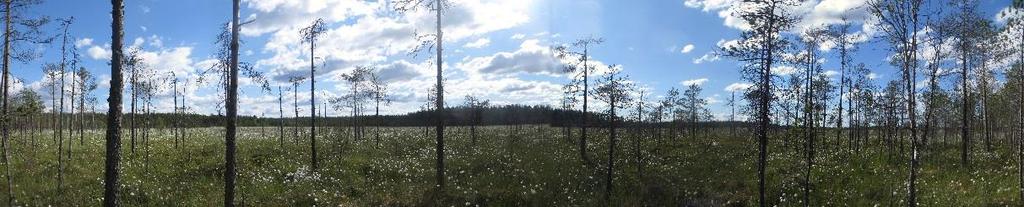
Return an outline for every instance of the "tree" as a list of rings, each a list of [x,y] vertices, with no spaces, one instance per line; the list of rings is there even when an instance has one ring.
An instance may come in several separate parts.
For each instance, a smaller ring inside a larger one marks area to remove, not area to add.
[[[361,91],[359,87],[365,85],[369,75],[372,73],[373,68],[365,66],[358,66],[352,71],[346,74],[342,74],[342,79],[349,83],[351,93],[332,101],[339,104],[347,102],[349,107],[352,109],[352,125],[353,137],[357,140],[362,137],[361,128],[358,122],[363,102],[368,98],[372,98],[373,94],[367,92],[370,91]]]
[[[181,119],[179,112],[181,111],[178,105],[178,93],[179,95],[178,83],[179,79],[174,72],[171,72],[170,75],[172,78],[172,87],[173,111],[172,113],[176,119]],[[174,148],[178,148],[179,144],[180,132],[180,126],[178,121],[173,122],[174,133],[173,131],[174,143]]]
[[[590,90],[589,87],[589,77],[591,72],[597,67],[589,62],[589,51],[591,47],[600,44],[605,40],[601,38],[590,37],[577,40],[571,44],[558,46],[554,48],[556,58],[561,59],[570,59],[571,63],[564,65],[564,71],[575,74],[570,76],[570,85],[576,85],[575,89],[582,93],[583,110],[582,118],[580,126],[581,130],[581,138],[579,144],[579,149],[582,161],[585,163],[590,163],[587,153],[587,128],[590,122],[589,117],[588,102]]]
[[[311,156],[312,170],[318,170],[318,163],[316,145],[316,115],[315,92],[315,62],[314,64],[315,55],[314,50],[316,41],[323,32],[325,32],[324,24],[322,19],[318,18],[310,25],[300,30],[300,34],[302,35],[304,41],[309,43],[310,59],[310,87],[311,85],[310,94],[310,108],[311,106],[310,115],[310,130],[311,152]]]
[[[4,0],[4,38],[2,59],[3,63],[0,84],[2,84],[2,95],[3,99],[0,114],[0,129],[2,134],[3,160],[8,192],[8,205],[13,207],[15,199],[13,188],[10,166],[9,139],[10,118],[8,101],[9,97],[10,79],[11,75],[10,70],[10,60],[13,53],[13,57],[16,61],[23,62],[27,62],[40,56],[35,49],[24,49],[18,46],[24,43],[35,44],[52,42],[52,38],[45,38],[40,30],[41,27],[49,22],[49,18],[45,16],[34,18],[27,17],[18,11],[40,4],[41,0]]]
[[[380,126],[383,124],[380,115],[380,108],[382,104],[387,105],[391,103],[389,96],[388,88],[388,84],[382,79],[380,73],[382,72],[379,70],[369,74],[370,91],[372,99],[375,103],[375,116],[376,120],[375,126],[376,126],[374,131],[375,135],[376,145],[379,146],[380,144]]]
[[[932,124],[937,121],[935,119],[936,108],[940,108],[936,103],[937,96],[941,89],[939,85],[939,78],[943,76],[940,70],[944,60],[949,56],[944,47],[948,37],[948,24],[941,22],[934,22],[928,21],[928,27],[932,28],[926,35],[927,47],[931,48],[932,53],[930,58],[926,60],[926,75],[928,79],[928,89],[925,93],[925,117],[922,138],[922,146],[927,147],[932,134]]]
[[[844,110],[843,106],[844,96],[849,95],[847,86],[850,84],[847,77],[848,69],[852,63],[852,53],[857,51],[856,36],[849,33],[852,26],[847,17],[843,15],[841,24],[831,26],[828,31],[829,38],[836,44],[837,51],[840,61],[839,82],[838,99],[836,121],[836,137],[837,143],[840,139],[844,130],[843,125],[844,121]],[[849,142],[852,144],[852,136],[850,136]]]
[[[908,112],[912,151],[908,187],[908,206],[917,206],[916,184],[918,165],[918,143],[916,113],[916,76],[918,43],[919,19],[922,0],[872,0],[867,3],[870,14],[879,20],[878,26],[897,55],[894,59],[901,70],[904,85],[903,89],[907,95],[906,109]]]
[[[609,145],[606,171],[605,190],[604,198],[607,204],[613,191],[613,177],[615,153],[615,148],[617,140],[616,133],[617,122],[618,118],[616,112],[616,108],[627,108],[632,101],[630,95],[634,87],[628,80],[628,76],[620,75],[621,68],[617,66],[609,66],[610,70],[604,74],[598,82],[598,86],[594,90],[595,98],[607,104],[608,104],[609,136]]]
[[[746,62],[742,70],[744,78],[756,84],[750,92],[751,103],[754,103],[756,122],[755,136],[758,140],[759,153],[758,158],[758,172],[759,206],[768,206],[765,195],[765,168],[767,160],[767,133],[771,123],[770,110],[773,89],[772,82],[772,67],[788,44],[786,40],[781,37],[781,33],[791,27],[797,22],[797,18],[787,11],[785,7],[796,5],[797,2],[790,0],[743,1],[750,8],[734,13],[733,16],[740,18],[751,27],[741,34],[740,44],[723,47],[725,56],[731,57]]]
[[[440,190],[444,189],[446,177],[444,163],[445,158],[444,129],[444,96],[443,78],[443,67],[442,55],[443,47],[442,16],[443,10],[451,7],[448,0],[433,0],[429,2],[422,0],[398,0],[393,2],[397,11],[404,13],[422,6],[435,13],[436,26],[435,24],[436,33],[433,35],[434,39],[432,46],[428,41],[422,41],[421,46],[426,45],[434,47],[436,53],[434,54],[436,70],[436,79],[435,104],[434,108],[436,125],[435,131],[436,135],[436,162],[437,160],[436,175],[437,183],[436,188]],[[418,47],[413,50],[413,53],[417,52],[423,47]],[[420,37],[431,37],[429,35]]]
[[[485,100],[481,101],[477,97],[470,95],[465,95],[465,105],[469,110],[470,115],[469,115],[472,144],[476,146],[477,138],[476,127],[481,124],[483,116],[483,109],[489,107],[489,100]]]
[[[683,92],[681,97],[678,100],[676,104],[680,106],[680,110],[681,114],[680,118],[689,125],[689,130],[691,138],[696,138],[696,133],[698,126],[697,126],[699,122],[711,116],[710,111],[707,107],[707,100],[699,96],[703,90],[700,84],[689,84]]]
[[[235,180],[237,175],[235,158],[236,150],[237,119],[238,99],[238,84],[239,62],[238,58],[239,42],[239,14],[239,0],[232,0],[232,12],[230,45],[229,80],[228,85],[226,106],[227,116],[225,142],[226,147],[225,156],[225,163],[226,169],[224,175],[225,184],[224,185],[224,206],[229,207],[234,206]]]
[[[85,102],[90,98],[90,94],[98,88],[95,77],[84,67],[80,67],[77,73],[79,84],[80,91],[79,98],[79,114],[85,114],[86,106]],[[79,131],[80,145],[84,145],[84,135],[85,121],[84,117],[79,119]]]
[[[815,141],[817,133],[816,128],[816,120],[819,104],[816,92],[818,87],[815,80],[822,75],[822,71],[819,61],[817,51],[822,43],[826,41],[827,35],[826,30],[816,28],[812,28],[802,32],[801,37],[805,50],[798,57],[800,64],[805,67],[804,80],[806,85],[804,95],[804,119],[803,124],[806,142],[805,143],[805,158],[806,170],[804,176],[804,206],[811,206],[810,196],[811,186],[811,174],[813,170],[813,165],[815,149]]]
[[[130,48],[124,64],[128,69],[130,74],[129,81],[131,93],[130,102],[130,112],[131,114],[129,122],[130,128],[130,137],[131,153],[134,154],[136,149],[137,127],[136,123],[137,111],[137,101],[140,93],[138,73],[146,70],[146,64],[140,55],[140,49],[136,47]]]
[[[637,176],[642,182],[643,178],[643,165],[644,159],[642,152],[642,137],[646,135],[646,130],[642,130],[643,125],[650,123],[642,116],[646,113],[644,106],[647,105],[645,97],[646,93],[649,88],[645,87],[638,87],[636,90],[639,94],[636,100],[636,125],[638,125],[633,128],[637,129],[637,134],[633,136],[634,144],[634,154],[636,165]]]
[[[59,191],[63,189],[63,169],[64,167],[62,151],[64,140],[63,132],[64,122],[64,116],[65,85],[67,61],[67,43],[68,29],[73,21],[73,17],[60,20],[63,33],[61,43],[60,81],[60,95],[59,106],[56,106],[57,110],[57,128],[54,129],[57,134],[58,140],[58,149],[57,153],[58,163],[57,171],[58,175],[58,181],[57,188]]]
[[[293,120],[293,137],[297,142],[298,136],[298,124],[297,122],[299,118],[298,97],[298,91],[297,93],[298,86],[301,82],[305,80],[305,77],[297,76],[289,77],[288,82],[292,84],[291,88],[293,91],[293,104],[294,112],[295,116]]]
[[[123,79],[122,81],[123,57],[123,6],[124,8],[123,0],[111,0],[112,8],[111,14],[112,16],[112,38],[111,48],[112,52],[111,59],[111,72],[110,89],[108,99],[108,107],[107,118],[105,163],[104,194],[103,202],[106,207],[118,206],[119,178],[120,152],[121,142],[120,144],[121,132],[120,127],[121,123],[122,99]]]
[[[970,147],[972,144],[972,135],[970,127],[973,121],[974,103],[971,86],[969,84],[971,75],[972,59],[976,57],[980,52],[977,47],[977,43],[980,42],[980,34],[977,30],[977,25],[981,23],[982,19],[977,12],[977,7],[976,2],[969,0],[958,0],[951,3],[958,11],[952,15],[948,16],[952,29],[951,37],[955,39],[954,46],[954,52],[957,56],[958,67],[959,66],[961,98],[961,123],[960,127],[961,137],[961,163],[963,167],[970,167]]]
[[[676,128],[675,124],[680,116],[679,113],[682,110],[678,110],[679,100],[681,99],[681,95],[678,89],[673,87],[669,89],[660,104],[664,107],[665,116],[669,118],[669,136],[673,138],[677,138],[675,132]]]
[[[278,118],[279,126],[279,147],[283,148],[284,140],[283,142],[284,132],[284,127],[283,106],[283,91],[281,86],[278,86],[278,92],[279,98],[278,96],[279,108],[279,120]]]
[[[1024,102],[1024,0],[1015,0],[1009,10],[1000,14],[1005,17],[1009,17],[1007,21],[1006,31],[1012,31],[1016,30],[1017,34],[1004,39],[1011,43],[1017,43],[1016,53],[1019,59],[1017,60],[1016,73],[1010,73],[1017,82],[1018,92],[1018,103]],[[1017,104],[1017,132],[1018,136],[1016,145],[1017,151],[1018,177],[1019,191],[1021,203],[1024,204],[1024,137],[1024,121],[1024,104]]]

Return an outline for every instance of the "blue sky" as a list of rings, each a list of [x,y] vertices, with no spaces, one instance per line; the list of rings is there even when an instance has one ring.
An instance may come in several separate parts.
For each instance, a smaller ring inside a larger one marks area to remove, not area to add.
[[[592,50],[592,57],[601,63],[622,65],[627,75],[659,96],[672,87],[683,87],[683,82],[702,84],[715,114],[721,116],[727,112],[724,102],[729,93],[725,90],[730,84],[741,83],[736,62],[725,58],[714,60],[712,52],[721,44],[737,38],[740,30],[727,16],[733,0],[662,0],[640,1],[600,0],[455,0],[446,17],[444,64],[448,86],[447,105],[459,105],[467,94],[480,96],[498,104],[518,103],[556,105],[561,94],[560,86],[568,81],[546,47],[590,36],[604,37],[605,42]],[[315,18],[325,18],[329,30],[317,47],[318,64],[326,64],[317,77],[318,103],[325,97],[337,97],[348,91],[347,85],[338,79],[338,75],[358,65],[375,66],[390,82],[395,102],[382,110],[389,114],[411,112],[423,105],[427,89],[433,80],[433,66],[425,53],[415,57],[406,54],[416,43],[414,34],[430,33],[434,22],[425,9],[403,14],[392,12],[386,1],[326,0],[304,1],[282,0],[243,0],[241,16],[255,21],[243,27],[242,61],[253,63],[273,80],[274,85],[291,86],[284,82],[289,76],[308,73],[308,46],[298,41],[298,29],[307,25]],[[192,0],[138,0],[125,2],[126,46],[140,46],[148,63],[159,77],[174,72],[179,79],[193,82],[186,91],[193,113],[216,113],[217,94],[210,85],[195,85],[196,71],[209,67],[215,51],[213,44],[220,25],[230,18],[230,1]],[[50,0],[26,12],[30,16],[46,15],[55,18],[75,17],[69,44],[79,48],[84,66],[99,76],[101,88],[91,95],[101,100],[96,109],[105,109],[106,87],[109,76],[109,3],[100,1],[58,1]],[[831,24],[840,15],[865,16],[863,9],[855,7],[864,0],[812,0],[793,10],[805,14],[805,24]],[[16,77],[24,79],[24,86],[43,92],[41,64],[60,62],[60,42],[43,47],[44,57],[31,62],[15,64],[11,71]],[[241,114],[277,116],[277,90],[266,94],[243,79]],[[866,63],[882,82],[895,74],[895,70],[882,62],[887,54],[886,46],[867,37],[854,61]],[[996,12],[1008,5],[1006,0],[981,0],[983,11],[994,19]],[[165,87],[157,101],[157,111],[171,111],[170,87]],[[308,81],[299,86],[300,109],[308,106]],[[864,34],[863,20],[854,18],[856,31]],[[830,55],[824,69],[831,70],[836,67]],[[286,113],[290,107],[292,94],[286,90]],[[48,25],[47,32],[57,35],[57,24]],[[328,112],[333,115],[348,114],[346,108]]]

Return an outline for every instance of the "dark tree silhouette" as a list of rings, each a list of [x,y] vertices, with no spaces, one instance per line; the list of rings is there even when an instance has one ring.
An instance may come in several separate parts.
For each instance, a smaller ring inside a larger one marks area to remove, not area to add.
[[[439,190],[444,190],[446,178],[445,173],[445,154],[444,131],[445,118],[443,76],[443,61],[442,57],[443,47],[442,14],[444,10],[451,7],[449,0],[397,0],[392,2],[396,11],[403,13],[409,12],[419,7],[423,7],[434,13],[436,22],[435,27],[435,33],[432,35],[418,36],[418,39],[433,37],[434,41],[427,40],[421,41],[421,45],[413,49],[412,53],[418,53],[424,46],[435,49],[434,62],[436,69],[436,81],[434,93],[434,108],[436,125],[435,129],[436,143],[436,177],[437,183],[436,188]]]
[[[811,175],[813,170],[816,137],[818,132],[816,128],[817,114],[819,103],[815,97],[821,92],[814,90],[818,88],[815,83],[817,78],[822,75],[821,66],[818,62],[819,57],[817,51],[821,45],[826,41],[827,35],[826,30],[813,28],[805,31],[801,34],[805,51],[801,54],[800,61],[805,68],[804,79],[805,83],[804,92],[804,119],[803,123],[806,142],[805,143],[805,161],[806,167],[804,175],[804,199],[803,201],[805,206],[811,206],[810,196],[812,181]]]
[[[235,186],[235,182],[237,174],[236,169],[236,145],[238,97],[238,82],[239,62],[238,57],[239,43],[238,36],[240,24],[239,23],[239,0],[233,0],[232,3],[230,43],[230,56],[227,92],[226,109],[227,114],[225,143],[226,147],[225,156],[224,189],[224,206],[228,207],[234,206]]]
[[[67,58],[67,43],[68,29],[73,22],[73,17],[71,18],[60,20],[62,30],[61,51],[60,74],[59,105],[55,106],[57,109],[57,128],[54,129],[57,134],[58,140],[58,148],[57,152],[58,164],[57,170],[58,176],[58,181],[57,188],[59,192],[63,189],[63,175],[64,161],[62,153],[63,153],[64,137],[63,131],[64,123],[64,109],[65,91],[66,87],[65,86]]]
[[[105,174],[104,183],[105,188],[103,202],[104,206],[109,207],[118,206],[118,194],[120,186],[119,182],[120,149],[121,145],[120,141],[121,135],[120,124],[121,126],[121,110],[123,82],[122,80],[123,36],[123,0],[111,0],[112,8],[111,14],[112,16],[112,35],[111,75],[107,117]]]
[[[570,85],[578,85],[572,88],[582,93],[582,97],[583,116],[580,124],[581,130],[581,138],[579,144],[579,149],[581,157],[584,163],[591,163],[587,154],[587,128],[589,124],[588,102],[590,90],[589,87],[589,76],[596,66],[589,63],[589,50],[592,46],[600,44],[605,41],[601,38],[590,37],[588,38],[580,39],[569,45],[562,45],[554,47],[555,55],[558,59],[568,59],[573,62],[564,66],[566,71],[572,73],[577,73],[571,77]]]
[[[288,82],[292,84],[291,88],[293,91],[293,107],[295,115],[293,121],[293,139],[297,142],[299,138],[298,129],[299,131],[298,122],[299,118],[298,97],[298,91],[297,93],[298,85],[306,78],[299,76],[289,77]]]
[[[2,60],[3,61],[2,78],[2,92],[3,102],[1,107],[0,118],[0,136],[2,136],[3,160],[8,193],[8,205],[13,207],[15,199],[13,188],[13,181],[11,177],[9,131],[11,121],[9,111],[10,107],[8,103],[10,95],[9,91],[11,79],[10,66],[12,56],[16,61],[23,62],[27,62],[41,56],[31,47],[22,48],[17,46],[23,43],[33,44],[48,43],[54,38],[46,38],[40,30],[40,28],[49,22],[49,18],[45,16],[34,18],[27,17],[20,11],[36,5],[41,4],[42,0],[6,0],[3,2],[4,10],[4,36]]]
[[[841,140],[842,135],[845,130],[843,126],[844,122],[844,95],[849,93],[847,93],[849,82],[847,78],[847,72],[852,62],[852,54],[850,53],[856,52],[857,49],[855,36],[850,34],[850,30],[852,26],[848,19],[845,15],[841,17],[842,22],[840,24],[831,26],[828,31],[829,37],[835,44],[839,58],[840,71],[839,72],[840,79],[838,85],[839,86],[838,95],[837,111],[836,118],[836,141]],[[848,143],[852,146],[853,140],[851,135]]]
[[[469,116],[470,124],[470,128],[472,144],[476,146],[477,140],[477,132],[476,127],[480,125],[483,119],[482,114],[483,108],[487,108],[489,105],[489,100],[485,100],[481,101],[477,97],[470,95],[466,95],[465,100],[465,106],[470,109]]]
[[[608,203],[613,192],[613,176],[616,144],[618,140],[616,128],[619,121],[616,113],[616,109],[621,108],[627,108],[632,101],[630,94],[635,86],[628,80],[628,76],[620,75],[621,68],[617,66],[609,66],[609,71],[604,74],[598,82],[598,86],[594,89],[594,93],[597,99],[608,104],[609,136],[609,144],[607,161],[604,200]]]
[[[771,125],[770,108],[773,97],[772,68],[789,43],[781,37],[781,33],[791,27],[798,21],[786,8],[799,3],[792,0],[765,0],[763,1],[743,1],[749,8],[733,14],[733,16],[739,17],[750,26],[750,30],[744,31],[741,35],[741,40],[739,44],[723,48],[724,55],[735,58],[746,63],[742,70],[744,78],[754,83],[753,89],[750,96],[755,112],[755,136],[758,141],[758,182],[759,195],[758,200],[760,207],[768,206],[765,195],[765,168],[767,161],[768,130]]]
[[[279,143],[279,147],[283,147],[284,141],[283,142],[284,132],[284,127],[283,106],[283,91],[281,86],[278,86],[278,92],[279,98],[278,96],[279,108],[279,117],[278,121],[279,127],[279,137],[278,139]]]
[[[314,171],[318,169],[318,164],[316,144],[316,105],[315,96],[316,98],[315,89],[315,65],[314,61],[315,57],[314,50],[316,41],[323,32],[325,32],[324,24],[322,19],[318,18],[310,25],[300,30],[303,40],[309,43],[310,57],[310,87],[311,85],[310,94],[311,98],[310,99],[310,130],[311,152],[311,166]]]
[[[370,93],[375,103],[375,131],[374,129],[376,145],[380,147],[380,128],[383,123],[380,116],[380,108],[382,104],[387,105],[391,104],[391,99],[389,97],[388,86],[386,82],[380,77],[380,70],[375,72],[369,73],[369,81],[371,89]]]

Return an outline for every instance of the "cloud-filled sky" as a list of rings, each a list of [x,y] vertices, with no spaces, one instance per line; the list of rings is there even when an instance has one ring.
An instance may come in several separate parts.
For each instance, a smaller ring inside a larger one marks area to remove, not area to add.
[[[453,0],[442,21],[444,33],[443,67],[445,72],[447,105],[461,105],[465,95],[474,95],[498,104],[558,105],[567,76],[549,47],[586,37],[602,37],[606,41],[591,50],[593,59],[602,63],[619,65],[632,80],[656,94],[694,84],[704,87],[703,96],[716,101],[748,86],[740,78],[737,62],[714,55],[715,48],[735,42],[745,25],[731,14],[736,0],[667,0],[645,1],[595,0]],[[402,13],[394,12],[388,0],[372,1],[350,0],[242,0],[241,17],[252,22],[242,27],[241,61],[251,63],[271,80],[273,91],[264,92],[247,80],[242,80],[240,114],[277,117],[277,86],[284,88],[285,116],[288,118],[293,98],[297,97],[301,110],[308,114],[309,83],[299,84],[297,96],[291,92],[290,76],[309,76],[309,46],[300,40],[299,29],[322,17],[328,27],[316,47],[318,103],[326,97],[340,97],[350,89],[340,76],[358,66],[373,66],[389,84],[393,103],[381,110],[389,115],[419,110],[434,79],[434,63],[427,53],[409,54],[418,44],[417,35],[433,33],[435,22],[431,13],[423,9]],[[193,112],[208,114],[216,113],[217,91],[209,84],[196,84],[199,72],[214,64],[215,40],[222,24],[230,19],[231,1],[195,0],[139,0],[125,2],[125,45],[143,48],[141,55],[156,76],[176,78],[189,83],[181,85]],[[110,6],[107,2],[49,0],[23,13],[29,16],[74,17],[67,46],[77,48],[82,58],[82,65],[99,77],[100,89],[90,94],[99,100],[97,110],[104,110],[109,78]],[[882,79],[895,76],[896,71],[882,61],[888,52],[884,44],[872,40],[873,28],[865,23],[866,13],[861,5],[864,0],[809,0],[793,10],[804,15],[798,28],[839,23],[842,16],[847,16],[855,25],[853,32],[866,35],[854,61],[866,63],[875,76]],[[14,63],[12,74],[24,81],[14,89],[31,88],[46,94],[42,65],[46,63],[60,63],[60,38],[54,44],[37,46],[44,54],[41,58],[25,63]],[[170,84],[161,84],[164,89],[155,101],[158,111],[166,112],[172,109]],[[1005,0],[982,0],[982,10],[995,21],[997,12],[1009,4]],[[712,112],[720,115],[728,111],[723,102],[711,101]],[[44,30],[50,35],[58,35],[58,25],[52,24]],[[331,116],[349,114],[343,109],[330,109]],[[824,62],[826,71],[838,67],[832,62]]]

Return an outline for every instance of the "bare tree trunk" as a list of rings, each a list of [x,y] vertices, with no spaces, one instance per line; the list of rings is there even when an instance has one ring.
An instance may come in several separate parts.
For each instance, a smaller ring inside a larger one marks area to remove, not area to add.
[[[15,196],[13,192],[13,182],[10,171],[11,166],[9,153],[9,118],[9,87],[10,83],[9,78],[10,75],[9,68],[10,47],[11,41],[10,35],[4,35],[3,61],[2,82],[2,93],[3,97],[2,104],[2,111],[0,119],[2,127],[2,137],[3,157],[5,176],[7,183],[8,197],[7,206],[14,206]],[[5,34],[11,34],[12,30],[11,23],[11,0],[4,1],[5,11]]]
[[[62,55],[60,67],[60,91],[58,111],[58,118],[57,127],[58,145],[57,158],[58,156],[58,191],[62,191],[63,185],[63,170],[64,166],[63,159],[63,149],[64,138],[63,134],[64,118],[65,80],[66,70],[65,68],[66,64],[66,52],[67,34],[67,30],[71,21],[65,21],[63,27],[63,34],[61,50]]]
[[[230,65],[228,77],[227,100],[226,106],[227,115],[225,145],[226,145],[225,157],[224,188],[224,206],[229,207],[234,206],[236,171],[236,160],[235,156],[236,152],[237,118],[238,98],[238,55],[239,45],[238,41],[239,23],[239,0],[232,0],[232,12],[230,52]]]
[[[606,187],[604,197],[605,203],[609,203],[611,195],[613,192],[613,182],[614,160],[616,140],[616,109],[616,103],[615,97],[610,97],[610,125],[608,157],[607,163],[606,174]]]
[[[436,62],[435,64],[437,68],[436,85],[437,89],[436,94],[436,100],[435,107],[437,119],[436,132],[436,145],[437,165],[436,170],[437,188],[440,192],[444,190],[446,177],[445,176],[445,167],[444,163],[445,157],[444,147],[445,149],[444,138],[444,107],[442,65],[442,38],[443,34],[441,28],[441,17],[442,7],[441,0],[435,0],[436,28]]]
[[[112,45],[110,90],[108,98],[108,104],[106,138],[106,153],[104,187],[105,188],[103,202],[105,207],[111,207],[118,206],[119,180],[120,149],[121,145],[120,141],[121,135],[121,111],[123,80],[122,82],[123,36],[123,0],[111,0],[112,8]]]
[[[315,38],[310,38],[310,79],[311,83],[310,96],[311,94],[310,104],[311,108],[310,113],[310,132],[311,152],[312,168],[315,172],[318,168],[318,162],[316,144],[316,120],[315,87],[315,65],[314,61],[315,57],[314,53],[315,43]]]
[[[279,87],[278,85],[279,97],[279,118],[278,122],[279,126],[279,147],[283,148],[284,125],[283,110],[283,92],[280,85]]]

